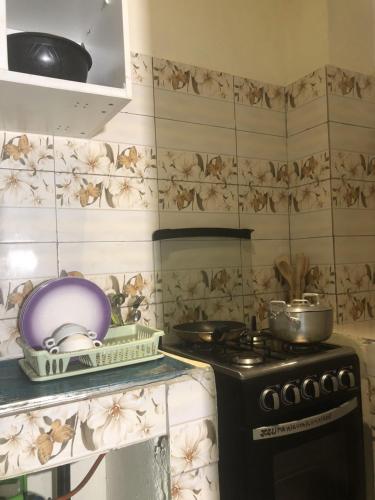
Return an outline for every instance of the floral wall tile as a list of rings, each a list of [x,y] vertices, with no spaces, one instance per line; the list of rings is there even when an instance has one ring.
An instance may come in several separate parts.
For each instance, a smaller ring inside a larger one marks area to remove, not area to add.
[[[172,500],[219,500],[220,496],[219,489],[219,484],[218,469],[216,464],[214,464],[189,472],[180,474],[172,477],[171,488],[171,496]]]
[[[351,293],[349,292],[345,294],[337,294],[337,314],[338,322],[342,323],[359,321],[363,321],[367,319],[368,294],[362,293]]]
[[[336,276],[334,266],[332,265],[313,264],[310,267],[305,280],[305,291],[308,292],[318,293],[323,295],[326,294],[334,294],[336,291],[335,287],[336,283]]]
[[[157,210],[157,183],[156,179],[152,179],[131,177],[124,177],[82,174],[73,172],[69,173],[56,173],[56,201],[57,207],[71,208],[86,207],[108,209],[112,208],[126,210]]]
[[[244,294],[246,295],[264,293],[271,293],[275,292],[277,293],[284,292],[286,284],[278,277],[277,272],[274,266],[252,266],[254,267],[243,268],[243,273],[244,277],[243,280]]]
[[[155,304],[144,299],[142,303],[138,308],[141,315],[138,323],[147,326],[151,328],[156,328],[164,330],[162,322],[162,304]],[[134,323],[134,309],[131,307],[121,307],[121,312],[122,318],[124,323]]]
[[[361,188],[362,184],[357,181],[347,181],[343,179],[339,180],[337,179],[332,179],[332,201],[334,206],[338,208],[359,208],[363,199],[363,194]]]
[[[153,82],[152,71],[152,57],[150,56],[134,52],[131,52],[131,69],[132,81],[134,84],[138,84],[152,86]]]
[[[268,186],[269,187],[287,187],[289,184],[289,175],[287,162],[279,162],[257,159],[244,158],[238,157],[238,181],[240,185]]]
[[[13,358],[18,358],[22,356],[22,350],[17,343],[16,339],[19,337],[19,332],[16,318],[11,318],[13,319],[0,320],[0,359]]]
[[[171,474],[172,476],[183,473],[209,465],[218,461],[218,449],[217,422],[215,416],[204,420],[185,423],[181,425],[172,426],[170,429],[170,454]]]
[[[236,76],[234,78],[234,94],[235,102],[240,104],[259,107],[276,111],[284,111],[285,107],[284,100],[284,87]]]
[[[286,189],[249,186],[239,186],[239,205],[240,211],[247,213],[288,213],[288,192]]]
[[[330,178],[330,159],[329,150],[324,152],[318,153],[309,156],[302,159],[293,161],[289,163],[290,186],[298,186],[313,182],[316,183]]]
[[[177,91],[199,96],[218,98],[233,101],[233,77],[228,74],[207,69],[192,66],[163,59],[153,58],[153,70],[154,86],[172,91]]]
[[[372,289],[374,277],[374,268],[373,264],[349,264],[336,264],[337,288],[337,293],[345,293],[365,291]]]
[[[292,212],[301,212],[313,210],[323,210],[331,207],[331,188],[330,181],[323,181],[316,184],[308,184],[301,187],[291,189],[290,194],[290,204]]]
[[[0,420],[0,455],[2,459],[0,465],[0,475],[17,475],[39,469],[48,468],[99,452],[146,440],[166,433],[165,385],[133,390],[74,403],[42,409],[9,417],[5,417]]]
[[[204,182],[237,184],[237,171],[236,160],[234,156],[222,155],[216,155],[208,153],[199,153],[184,151],[170,150],[159,148],[157,153],[158,159],[158,179],[167,179],[183,181]]]
[[[250,324],[253,316],[257,317],[256,318],[257,328],[268,328],[269,326],[268,320],[269,314],[269,302],[272,300],[286,300],[286,292],[272,292],[274,293],[262,294],[252,294],[244,296],[244,319],[245,323]]]
[[[329,93],[342,96],[347,96],[352,98],[372,100],[372,102],[375,98],[375,78],[372,76],[332,66],[327,66],[327,87]]]
[[[3,132],[2,148],[1,153],[0,168],[27,170],[33,173],[40,171],[54,171],[54,156],[53,139],[49,136],[44,136],[26,133],[22,134],[15,132]]]
[[[53,172],[38,171],[14,169],[13,170],[2,168],[0,171],[0,206],[17,207],[55,207],[55,199],[54,176]]]
[[[357,180],[361,180],[365,178],[375,176],[375,162],[374,165],[371,157],[367,154],[363,154],[355,152],[340,151],[332,150],[331,153],[331,161],[332,177],[344,178]]]
[[[304,104],[311,101],[320,96],[326,95],[326,81],[325,68],[323,67],[307,75],[286,87],[286,92],[285,96],[287,105],[289,111]]]

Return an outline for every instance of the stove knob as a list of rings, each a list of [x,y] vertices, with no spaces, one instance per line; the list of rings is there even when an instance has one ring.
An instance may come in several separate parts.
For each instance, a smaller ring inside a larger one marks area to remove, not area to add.
[[[337,377],[330,373],[327,373],[322,375],[320,382],[321,382],[321,388],[323,393],[327,394],[338,391],[338,382]]]
[[[295,405],[299,403],[300,403],[301,399],[299,388],[294,384],[290,383],[288,383],[283,386],[281,396],[282,394],[282,399],[285,405]]]
[[[306,378],[303,382],[301,388],[302,396],[306,399],[314,399],[319,398],[320,394],[320,387],[318,381],[312,378]]]
[[[262,391],[260,398],[260,404],[262,409],[268,411],[274,410],[278,410],[280,406],[280,401],[278,393],[273,389],[269,388],[266,389]]]
[[[355,385],[355,379],[354,375],[351,370],[345,369],[343,369],[338,372],[338,382],[341,389],[346,389],[353,388]]]

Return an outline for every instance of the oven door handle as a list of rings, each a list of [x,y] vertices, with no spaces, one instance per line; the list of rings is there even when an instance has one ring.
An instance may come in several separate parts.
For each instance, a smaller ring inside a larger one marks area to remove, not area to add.
[[[252,430],[253,440],[259,440],[277,438],[297,433],[308,431],[312,429],[317,428],[335,421],[347,415],[358,407],[358,399],[356,397],[335,408],[322,413],[298,420],[282,423],[270,426],[256,428]]]

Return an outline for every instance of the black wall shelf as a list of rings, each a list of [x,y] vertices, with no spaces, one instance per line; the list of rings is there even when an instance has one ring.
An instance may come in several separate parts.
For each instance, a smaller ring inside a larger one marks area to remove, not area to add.
[[[152,241],[158,241],[168,239],[199,237],[219,237],[243,239],[251,239],[252,229],[217,228],[211,228],[200,227],[196,228],[165,229],[163,229],[154,231],[152,235]]]

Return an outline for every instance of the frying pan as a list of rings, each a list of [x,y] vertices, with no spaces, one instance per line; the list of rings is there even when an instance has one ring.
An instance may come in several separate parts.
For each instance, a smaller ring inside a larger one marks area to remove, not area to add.
[[[246,326],[243,322],[229,321],[197,321],[199,322],[185,323],[173,326],[173,332],[181,339],[186,342],[192,343],[207,342],[220,342],[228,340],[236,340],[245,331]]]

